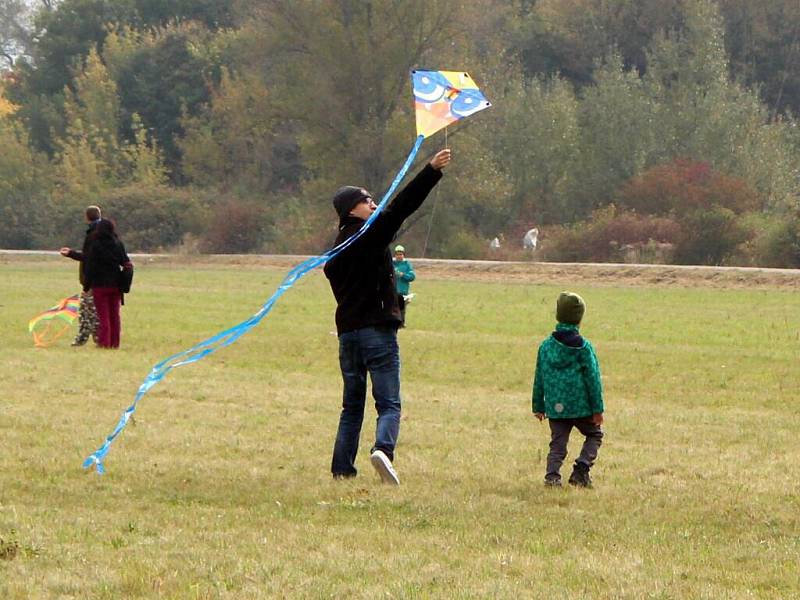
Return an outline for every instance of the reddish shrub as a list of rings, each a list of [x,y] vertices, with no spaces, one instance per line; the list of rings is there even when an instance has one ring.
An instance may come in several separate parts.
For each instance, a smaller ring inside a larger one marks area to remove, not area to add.
[[[738,213],[757,208],[759,204],[758,194],[742,179],[714,171],[708,163],[681,159],[677,159],[669,163],[656,166],[629,180],[617,194],[621,205],[645,214],[680,214],[694,210],[715,207],[726,208]]]
[[[622,211],[612,205],[594,211],[590,220],[569,226],[559,226],[546,229],[542,235],[540,256],[546,260],[574,262],[668,262],[672,259],[672,249],[682,236],[681,226],[671,218],[646,216],[630,211]]]

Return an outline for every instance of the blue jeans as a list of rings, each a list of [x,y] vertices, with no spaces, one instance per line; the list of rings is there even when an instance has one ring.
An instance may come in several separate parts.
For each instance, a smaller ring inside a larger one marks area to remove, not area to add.
[[[377,415],[376,440],[372,450],[381,449],[392,461],[399,430],[401,408],[400,391],[400,362],[396,328],[391,327],[369,327],[341,334],[339,338],[339,357],[344,386],[342,409],[333,454],[331,471],[334,475],[353,476],[358,472],[354,465],[357,454],[366,401],[367,372],[370,376]]]

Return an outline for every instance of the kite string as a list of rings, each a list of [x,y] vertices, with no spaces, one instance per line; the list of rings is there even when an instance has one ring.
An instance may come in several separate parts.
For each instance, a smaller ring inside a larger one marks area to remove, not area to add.
[[[312,270],[339,254],[364,234],[381,212],[412,164],[424,139],[424,135],[419,135],[403,166],[396,176],[374,212],[354,235],[323,254],[306,260],[291,269],[273,294],[254,315],[234,326],[198,343],[192,347],[169,357],[156,364],[140,386],[131,405],[123,412],[115,428],[100,447],[83,462],[83,468],[96,467],[98,474],[105,473],[103,461],[116,437],[121,433],[134,413],[141,398],[174,368],[198,361],[220,348],[230,345],[260,322],[269,312],[278,299],[298,280]]]
[[[436,208],[438,202],[439,194],[439,186],[434,190],[434,199],[428,229],[423,247],[422,254],[422,258],[425,258],[434,219]],[[445,141],[444,148],[447,149],[448,147],[447,134],[447,127],[444,128],[445,137]]]

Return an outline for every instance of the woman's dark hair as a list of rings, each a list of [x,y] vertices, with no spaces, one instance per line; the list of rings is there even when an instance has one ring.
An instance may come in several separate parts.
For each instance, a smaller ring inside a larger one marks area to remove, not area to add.
[[[106,219],[100,219],[97,223],[93,232],[95,237],[116,237],[116,233],[115,228],[113,221]]]

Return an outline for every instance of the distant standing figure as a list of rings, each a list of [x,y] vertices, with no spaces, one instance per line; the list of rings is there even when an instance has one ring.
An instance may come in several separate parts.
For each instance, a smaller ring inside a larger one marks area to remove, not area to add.
[[[398,244],[394,249],[394,257],[393,262],[395,273],[396,288],[401,317],[401,322],[400,327],[405,327],[405,314],[407,301],[410,301],[409,295],[410,291],[410,283],[415,280],[415,273],[412,265],[409,261],[405,259],[405,250],[403,246]]]
[[[498,237],[496,237],[491,240],[490,245],[490,249],[495,250],[499,249],[500,247],[500,241]]]
[[[99,321],[98,338],[98,346],[106,348],[118,348],[120,343],[120,307],[123,302],[123,296],[120,290],[120,274],[123,267],[131,263],[123,244],[117,236],[113,222],[106,219],[101,219],[90,236],[88,249],[86,253],[84,291],[92,290]]]
[[[602,425],[604,408],[599,366],[592,344],[580,335],[579,328],[585,309],[585,303],[579,295],[562,291],[557,300],[556,317],[558,322],[554,332],[539,346],[534,380],[532,402],[534,415],[541,421],[546,417],[549,421],[551,433],[550,449],[547,459],[545,486],[561,486],[560,469],[567,454],[567,446],[572,428],[577,428],[585,438],[581,451],[575,463],[568,483],[580,487],[592,487],[589,472],[594,463],[603,439]]]
[[[78,315],[79,325],[79,330],[71,345],[76,346],[84,345],[91,335],[97,342],[98,319],[92,293],[89,291],[81,291]],[[79,261],[79,281],[82,287],[85,282],[85,267],[84,262],[90,236],[101,218],[101,208],[93,205],[86,208],[85,217],[88,227],[85,234],[81,251],[74,250],[68,247],[61,247],[60,255]]]
[[[536,228],[532,228],[526,232],[523,238],[523,248],[527,250],[535,251],[537,247],[539,230]]]

